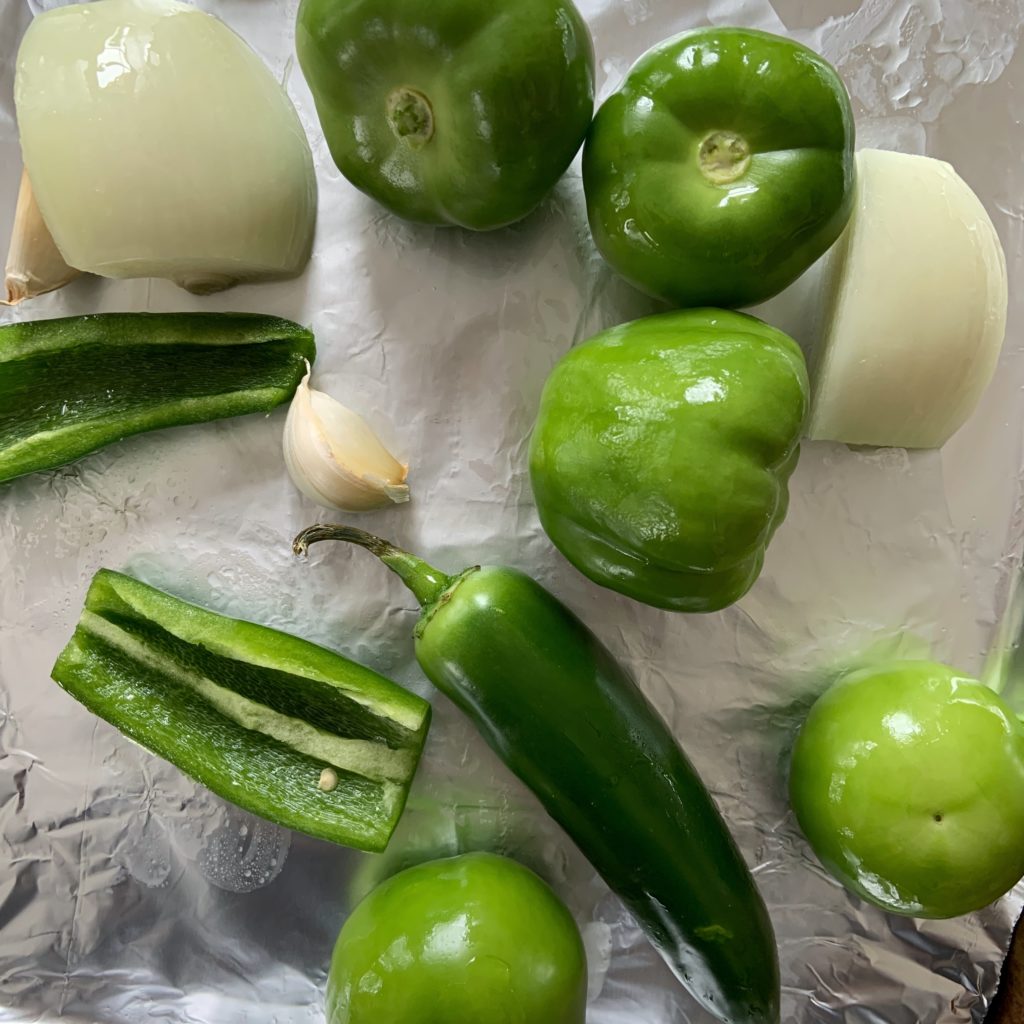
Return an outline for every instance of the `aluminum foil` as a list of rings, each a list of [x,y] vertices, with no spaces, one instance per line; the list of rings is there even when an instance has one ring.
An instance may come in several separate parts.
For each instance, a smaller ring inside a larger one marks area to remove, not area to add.
[[[792,488],[792,507],[757,586],[735,607],[708,617],[680,617],[641,606],[590,585],[558,556],[539,528],[526,473],[525,444],[546,374],[573,342],[653,308],[603,266],[588,238],[577,163],[538,213],[516,227],[485,236],[413,226],[394,219],[350,187],[333,167],[291,53],[296,0],[202,0],[260,51],[291,92],[312,141],[321,192],[317,242],[310,270],[297,282],[246,287],[198,300],[163,282],[79,280],[63,291],[0,314],[2,321],[109,310],[248,310],[278,313],[313,325],[320,345],[317,385],[365,414],[411,464],[412,504],[359,521],[452,569],[483,560],[521,566],[554,590],[631,666],[708,781],[757,876],[780,939],[786,1023],[947,1024],[983,1020],[1024,894],[1022,888],[983,912],[946,923],[891,918],[848,894],[823,872],[798,832],[785,800],[785,756],[805,707],[835,669],[874,653],[926,654],[978,672],[1007,599],[1024,533],[1020,486],[1024,372],[1021,293],[1014,288],[1009,333],[997,376],[979,411],[940,455],[807,443]],[[185,598],[328,644],[427,694],[412,658],[413,600],[365,552],[319,548],[307,565],[290,556],[290,537],[322,515],[292,488],[282,467],[280,413],[137,437],[65,469],[17,481],[0,491],[0,1020],[249,1024],[319,1022],[329,950],[350,904],[389,863],[292,834],[231,808],[93,718],[48,680],[51,663],[73,629],[90,575],[101,566],[123,569]],[[599,94],[607,96],[639,53],[668,34],[698,24],[744,24],[796,36],[836,62],[854,98],[860,143],[949,159],[986,202],[1007,251],[1012,283],[1021,283],[1024,179],[1019,116],[1024,67],[1016,53],[1024,12],[1021,0],[581,0],[597,44]],[[590,1024],[695,1024],[706,1021],[583,859],[444,699],[430,693],[437,709],[425,759],[394,849],[412,855],[488,845],[514,853],[541,870],[569,903],[587,937],[591,969]],[[19,165],[11,92],[15,50],[33,12],[24,0],[0,0],[0,237],[12,220]],[[760,312],[805,339],[806,280]]]

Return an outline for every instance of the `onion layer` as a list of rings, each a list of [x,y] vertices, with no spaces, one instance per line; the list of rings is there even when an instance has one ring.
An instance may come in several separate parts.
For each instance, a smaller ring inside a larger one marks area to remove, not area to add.
[[[316,188],[309,144],[290,100],[258,56],[216,17],[176,0],[105,0],[59,7],[34,19],[18,51],[15,96],[24,160],[40,210],[63,257],[72,267],[109,277],[166,277],[195,292],[214,291],[242,280],[291,276],[301,271],[309,257],[315,218]]]

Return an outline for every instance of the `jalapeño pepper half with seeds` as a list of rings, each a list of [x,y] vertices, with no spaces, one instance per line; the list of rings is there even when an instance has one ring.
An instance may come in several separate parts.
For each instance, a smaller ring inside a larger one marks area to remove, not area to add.
[[[204,610],[119,573],[101,569],[92,582],[77,629],[52,670],[53,679],[91,711],[227,800],[274,822],[319,838],[371,851],[384,849],[399,819],[423,747],[430,716],[430,704],[375,673],[335,653],[285,633]]]
[[[0,327],[0,483],[30,473],[66,465],[113,442],[147,431],[269,410],[291,399],[316,351],[312,334],[295,322],[271,316],[241,313],[111,313],[15,323]]]

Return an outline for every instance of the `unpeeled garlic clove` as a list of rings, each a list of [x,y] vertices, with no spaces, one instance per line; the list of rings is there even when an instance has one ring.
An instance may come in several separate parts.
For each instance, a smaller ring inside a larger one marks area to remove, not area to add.
[[[12,234],[5,271],[6,298],[0,298],[0,304],[14,305],[22,301],[60,288],[79,275],[80,271],[69,266],[64,260],[47,228],[35,199],[27,173],[23,169],[19,191]]]
[[[309,387],[310,373],[308,369],[290,405],[284,431],[284,453],[286,465],[294,483],[303,494],[322,506],[351,512],[366,511],[408,501],[410,496],[406,480],[408,468],[392,456],[361,417],[329,396]]]

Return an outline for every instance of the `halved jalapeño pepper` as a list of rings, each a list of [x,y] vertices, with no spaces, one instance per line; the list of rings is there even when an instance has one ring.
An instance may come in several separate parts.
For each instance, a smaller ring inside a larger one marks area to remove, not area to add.
[[[312,334],[297,323],[276,317],[254,314],[218,313],[112,313],[0,325],[0,483],[25,474],[66,465],[110,443],[141,432],[273,409],[291,398],[316,352]]]
[[[497,754],[524,781],[632,912],[681,982],[717,1019],[730,1024],[778,1024],[780,975],[772,925],[753,879],[714,802],[671,732],[623,667],[573,613],[533,579],[513,569],[495,566],[476,567],[450,577],[379,538],[345,526],[314,526],[295,539],[297,553],[320,540],[342,540],[368,548],[403,579],[424,608],[415,632],[417,659],[429,679],[464,711]]]
[[[371,851],[384,850],[399,819],[423,746],[430,718],[430,704],[370,670],[324,648],[276,630],[216,614],[180,600],[120,573],[101,569],[92,582],[78,627],[53,668],[53,678],[87,708],[225,799],[274,822],[323,839]]]

